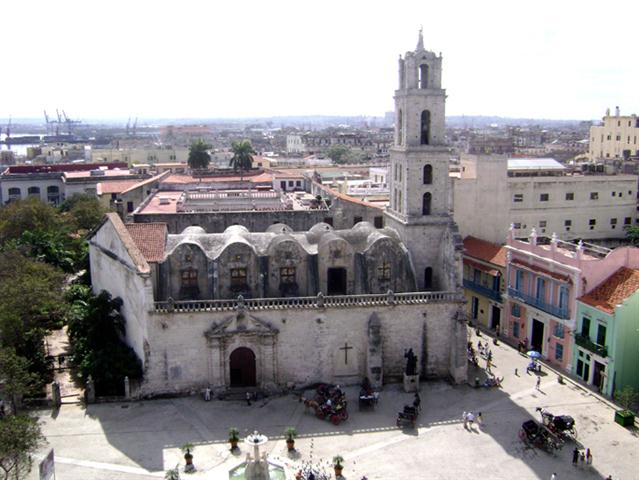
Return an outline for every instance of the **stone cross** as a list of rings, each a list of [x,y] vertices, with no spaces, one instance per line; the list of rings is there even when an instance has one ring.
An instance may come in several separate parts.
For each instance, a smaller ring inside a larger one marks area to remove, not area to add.
[[[340,347],[339,349],[344,351],[345,355],[345,364],[348,364],[348,360],[347,356],[348,350],[353,349],[353,347],[348,345],[346,341],[344,347]]]

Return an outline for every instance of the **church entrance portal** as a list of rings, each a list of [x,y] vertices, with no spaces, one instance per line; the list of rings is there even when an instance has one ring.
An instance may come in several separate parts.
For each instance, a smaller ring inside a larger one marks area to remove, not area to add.
[[[230,356],[230,381],[231,387],[243,387],[256,386],[256,360],[253,351],[245,347],[241,347],[234,350]]]
[[[346,283],[347,273],[345,268],[328,268],[327,275],[327,295],[346,295]]]

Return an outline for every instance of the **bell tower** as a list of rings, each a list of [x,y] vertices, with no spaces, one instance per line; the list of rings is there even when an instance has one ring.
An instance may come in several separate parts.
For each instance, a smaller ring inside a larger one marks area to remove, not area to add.
[[[390,201],[386,211],[386,224],[396,229],[411,252],[419,287],[424,290],[450,288],[451,278],[445,273],[441,251],[445,247],[443,235],[457,229],[452,220],[452,202],[450,196],[449,162],[450,150],[445,143],[445,107],[446,93],[441,84],[442,68],[442,57],[424,48],[423,35],[420,29],[416,50],[399,57],[399,85],[395,93],[395,140],[390,152]]]

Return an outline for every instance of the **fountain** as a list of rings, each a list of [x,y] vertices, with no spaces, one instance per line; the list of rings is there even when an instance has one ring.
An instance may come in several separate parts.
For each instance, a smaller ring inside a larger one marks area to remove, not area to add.
[[[266,436],[254,430],[254,433],[247,436],[244,441],[247,446],[253,450],[253,453],[247,453],[246,461],[229,472],[229,478],[233,480],[285,480],[286,478],[284,467],[268,460],[266,452],[260,454],[260,446],[264,445],[268,440]]]

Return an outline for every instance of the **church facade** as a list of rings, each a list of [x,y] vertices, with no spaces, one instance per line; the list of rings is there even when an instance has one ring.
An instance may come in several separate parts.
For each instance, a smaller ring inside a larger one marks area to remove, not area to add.
[[[400,60],[400,85],[395,94],[397,121],[395,144],[391,154],[391,204],[385,213],[387,226],[380,229],[365,221],[342,231],[322,222],[305,231],[295,231],[283,224],[275,224],[263,232],[250,232],[242,224],[229,227],[222,232],[208,232],[196,225],[170,235],[165,223],[124,224],[116,214],[109,214],[89,240],[91,271],[94,291],[106,290],[123,300],[122,312],[127,322],[126,340],[143,362],[144,376],[139,393],[143,395],[184,392],[203,388],[256,387],[275,390],[285,386],[325,382],[352,384],[368,377],[374,385],[403,379],[405,350],[412,349],[418,356],[417,372],[424,378],[445,377],[457,382],[466,381],[465,330],[461,284],[461,242],[450,214],[448,152],[444,144],[444,115],[445,93],[441,86],[441,57],[424,50],[421,32],[417,48]]]

